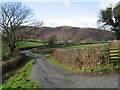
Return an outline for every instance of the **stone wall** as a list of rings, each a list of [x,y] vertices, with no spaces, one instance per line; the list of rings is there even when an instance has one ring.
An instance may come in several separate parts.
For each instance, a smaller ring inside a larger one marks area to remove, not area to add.
[[[65,65],[72,67],[83,68],[88,68],[96,66],[98,67],[102,65],[104,63],[109,63],[109,45],[106,45],[102,46],[96,46],[84,47],[69,49],[62,49],[56,48],[53,53],[53,56],[55,59],[56,60],[60,63],[64,65]]]

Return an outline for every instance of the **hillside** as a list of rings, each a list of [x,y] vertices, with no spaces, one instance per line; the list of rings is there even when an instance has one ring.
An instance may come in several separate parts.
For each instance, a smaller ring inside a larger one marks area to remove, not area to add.
[[[93,28],[82,28],[74,27],[66,26],[62,26],[60,27],[54,27],[56,28],[48,27],[42,27],[42,29],[37,32],[36,35],[38,39],[45,38],[47,39],[48,38],[51,36],[56,36],[58,40],[76,40],[74,39],[84,40],[90,38],[88,39],[101,40],[110,40],[114,39],[114,34],[112,32],[104,30],[101,30]]]

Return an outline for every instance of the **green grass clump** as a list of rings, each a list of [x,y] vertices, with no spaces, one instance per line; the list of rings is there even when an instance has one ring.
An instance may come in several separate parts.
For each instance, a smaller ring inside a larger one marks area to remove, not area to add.
[[[9,81],[7,82],[9,83],[3,84],[0,88],[1,89],[15,88],[41,88],[42,90],[42,87],[37,83],[31,80],[30,75],[31,70],[34,62],[36,60],[34,59],[30,60],[21,70],[21,73],[19,73],[15,76]]]
[[[106,45],[108,45],[108,43],[102,43],[98,44],[91,44],[83,45],[79,45],[71,46],[61,47],[61,49],[66,49],[77,48],[82,47],[93,46]]]

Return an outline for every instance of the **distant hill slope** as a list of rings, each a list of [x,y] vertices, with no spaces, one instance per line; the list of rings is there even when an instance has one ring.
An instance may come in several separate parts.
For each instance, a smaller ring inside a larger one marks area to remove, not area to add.
[[[51,36],[55,36],[54,35],[56,36],[58,40],[76,40],[74,39],[84,40],[90,38],[88,39],[101,40],[112,40],[114,39],[114,35],[111,31],[101,30],[93,28],[80,28],[76,27],[64,26],[60,26],[62,27],[57,27],[53,28],[49,27],[42,27],[42,30],[39,30],[36,34],[38,37],[38,39],[44,38],[43,37],[47,39],[48,38]]]

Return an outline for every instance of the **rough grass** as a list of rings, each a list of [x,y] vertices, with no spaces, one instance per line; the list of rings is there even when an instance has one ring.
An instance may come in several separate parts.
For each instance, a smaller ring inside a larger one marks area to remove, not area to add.
[[[70,46],[62,47],[59,48],[63,49],[67,49],[76,48],[82,47],[93,46],[106,45],[108,45],[108,43],[102,43],[98,44],[93,44],[81,45]]]
[[[42,87],[37,83],[31,80],[30,75],[31,70],[34,63],[35,59],[31,59],[19,72],[17,72],[16,76],[15,76],[12,78],[11,79],[7,84],[3,84],[0,88],[1,89],[15,88],[38,88],[42,89]]]

